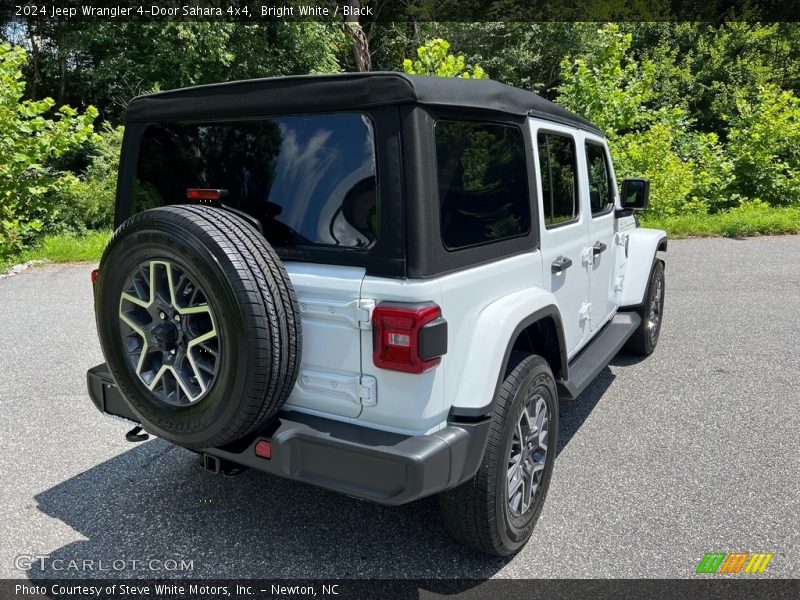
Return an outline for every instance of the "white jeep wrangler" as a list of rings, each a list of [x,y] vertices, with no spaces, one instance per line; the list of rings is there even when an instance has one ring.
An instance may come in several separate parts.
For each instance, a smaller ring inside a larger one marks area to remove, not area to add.
[[[444,523],[454,539],[497,556],[513,553],[528,540],[546,495],[557,448],[559,399],[576,398],[624,345],[637,354],[651,354],[657,342],[663,313],[665,232],[638,228],[632,210],[647,207],[648,181],[626,180],[619,195],[603,133],[587,121],[533,94],[492,81],[411,77],[394,72],[263,79],[184,89],[135,98],[128,107],[117,194],[116,230],[93,277],[98,332],[107,363],[88,371],[89,392],[99,410],[137,422],[128,439],[144,439],[141,429],[202,454],[205,467],[219,473],[246,466],[391,506],[439,493]]]

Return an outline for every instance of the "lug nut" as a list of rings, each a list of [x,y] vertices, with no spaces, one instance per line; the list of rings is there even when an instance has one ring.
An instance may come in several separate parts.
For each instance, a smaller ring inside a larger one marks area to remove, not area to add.
[[[180,320],[180,315],[176,314],[174,317],[174,319],[176,322],[180,322],[181,318]]]
[[[164,312],[160,312],[160,317],[162,320],[166,319],[166,314]]]
[[[171,349],[173,350],[170,350],[170,354],[173,355],[177,354],[175,349]]]

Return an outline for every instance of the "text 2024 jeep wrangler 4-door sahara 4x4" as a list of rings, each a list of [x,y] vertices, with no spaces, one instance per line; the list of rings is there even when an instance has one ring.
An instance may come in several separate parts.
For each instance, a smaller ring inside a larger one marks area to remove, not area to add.
[[[94,274],[97,326],[106,362],[88,372],[89,393],[100,410],[132,420],[151,433],[202,454],[205,467],[217,471],[246,466],[391,506],[439,493],[444,524],[455,539],[487,553],[508,556],[528,540],[545,499],[557,448],[559,399],[576,398],[624,345],[636,354],[651,354],[658,339],[663,308],[665,232],[638,228],[632,210],[647,207],[648,181],[625,180],[619,195],[604,134],[585,120],[533,94],[492,81],[412,77],[392,72],[263,79],[184,89],[135,98],[128,107],[117,194],[115,232]]]

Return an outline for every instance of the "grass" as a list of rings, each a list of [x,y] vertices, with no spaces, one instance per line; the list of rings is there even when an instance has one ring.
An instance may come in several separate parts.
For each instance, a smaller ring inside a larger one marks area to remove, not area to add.
[[[690,214],[658,218],[643,216],[641,220],[641,226],[666,230],[671,238],[700,237],[743,237],[763,235],[796,234],[800,233],[800,207],[773,208],[760,210],[733,210],[726,212],[706,215]]]
[[[33,260],[42,260],[54,263],[75,262],[95,262],[99,260],[111,234],[111,231],[91,231],[82,235],[68,234],[46,235],[38,245],[15,256],[4,260],[0,260],[0,274],[13,265],[27,262]]]

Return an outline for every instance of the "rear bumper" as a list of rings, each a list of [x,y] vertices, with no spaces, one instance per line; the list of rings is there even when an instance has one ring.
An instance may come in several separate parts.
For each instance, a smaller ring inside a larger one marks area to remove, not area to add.
[[[490,422],[488,418],[473,422],[451,422],[442,430],[426,436],[406,436],[294,412],[282,412],[261,431],[224,447],[205,449],[205,453],[233,463],[287,478],[308,483],[385,505],[400,505],[454,487],[472,477],[481,464],[488,437]],[[100,412],[138,421],[115,385],[105,365],[100,365],[87,372],[89,394]],[[255,452],[255,447],[259,440],[270,440],[272,448],[271,459],[259,458]]]

